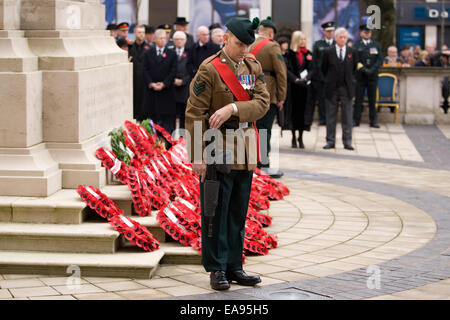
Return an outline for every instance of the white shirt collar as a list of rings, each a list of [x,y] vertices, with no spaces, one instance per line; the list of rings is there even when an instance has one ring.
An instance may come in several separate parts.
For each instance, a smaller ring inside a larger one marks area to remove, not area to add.
[[[371,43],[371,40],[364,40],[363,38],[363,41],[366,46]]]
[[[179,49],[177,47],[176,49],[177,55],[182,55],[184,52],[184,47]]]
[[[338,58],[340,57],[340,53],[341,49],[336,43],[336,48],[337,56]],[[344,46],[343,48],[342,46],[342,54],[344,58],[345,61],[346,51],[346,47],[348,46]]]

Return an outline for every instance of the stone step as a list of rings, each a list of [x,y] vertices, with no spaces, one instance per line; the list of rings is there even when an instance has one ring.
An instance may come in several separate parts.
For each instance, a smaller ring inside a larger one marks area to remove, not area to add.
[[[18,223],[0,223],[0,250],[21,251],[58,252],[77,253],[115,253],[119,245],[119,233],[112,229],[110,225],[106,223],[96,222],[76,225],[40,224]]]
[[[0,222],[56,224],[81,224],[85,219],[88,213],[86,206],[77,194],[75,190],[61,190],[46,198],[38,197],[0,197]]]
[[[122,278],[145,279],[150,279],[158,267],[161,259],[164,255],[164,251],[160,250],[153,252],[144,252],[140,250],[128,249],[130,250],[122,250],[114,254],[84,254],[62,253],[22,252],[0,251],[0,274],[29,274],[63,276],[70,276],[79,267],[80,277],[117,277]]]

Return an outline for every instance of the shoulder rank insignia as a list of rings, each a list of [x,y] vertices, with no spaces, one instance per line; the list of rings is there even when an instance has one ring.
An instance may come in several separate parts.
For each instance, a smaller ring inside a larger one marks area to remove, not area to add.
[[[200,77],[201,76],[197,77],[196,82],[194,84],[193,89],[194,93],[197,97],[203,93],[205,91],[206,87],[206,84],[203,80],[202,82]]]

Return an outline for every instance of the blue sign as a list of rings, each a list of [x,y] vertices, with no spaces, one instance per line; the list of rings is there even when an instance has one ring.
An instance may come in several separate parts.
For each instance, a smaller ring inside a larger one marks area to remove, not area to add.
[[[401,49],[404,45],[413,46],[422,46],[423,42],[423,29],[421,28],[407,27],[400,27],[399,30],[399,49]]]
[[[415,7],[414,10],[414,18],[417,19],[441,19],[442,17],[442,8],[434,7],[429,7],[431,8],[425,7]],[[446,10],[447,14],[445,18],[448,19],[450,15],[450,8],[446,8]]]

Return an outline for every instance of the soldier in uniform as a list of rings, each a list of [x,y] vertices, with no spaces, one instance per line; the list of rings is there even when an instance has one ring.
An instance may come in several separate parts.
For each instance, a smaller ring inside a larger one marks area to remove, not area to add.
[[[265,77],[266,86],[270,94],[270,108],[268,113],[260,120],[257,123],[258,130],[267,130],[267,146],[261,146],[262,162],[258,164],[258,168],[270,168],[270,163],[269,159],[270,153],[270,145],[272,129],[275,118],[278,112],[282,110],[287,94],[287,68],[282,54],[280,45],[275,41],[273,41],[274,37],[277,32],[277,28],[269,16],[267,19],[262,21],[258,33],[258,37],[255,42],[250,48],[251,52],[261,64]],[[267,169],[267,173],[276,178],[284,175],[280,172],[275,172]]]
[[[360,125],[362,109],[362,105],[364,98],[366,88],[369,102],[369,107],[370,127],[375,128],[380,128],[377,121],[376,100],[376,94],[378,83],[378,72],[383,63],[383,57],[381,45],[378,42],[371,40],[372,36],[372,30],[366,25],[360,25],[360,31],[361,39],[355,43],[354,47],[358,52],[360,68],[356,75],[357,82],[356,91],[356,99],[353,120],[353,124],[356,128]]]
[[[144,120],[141,114],[141,110],[143,98],[145,91],[144,73],[143,64],[143,58],[145,51],[149,50],[150,46],[145,40],[145,25],[139,25],[135,27],[134,32],[136,40],[129,48],[129,61],[133,63],[133,118],[138,121],[142,121]]]
[[[319,118],[319,125],[326,125],[326,110],[324,86],[324,77],[321,69],[322,63],[323,51],[335,45],[334,37],[335,23],[331,21],[323,24],[322,26],[325,38],[316,42],[313,48],[313,55],[314,75],[312,79],[312,94],[308,100],[308,108],[307,117],[305,120],[305,126],[312,126],[316,102],[318,104]]]
[[[117,33],[118,35],[116,40],[118,40],[121,38],[125,39],[129,47],[130,46],[131,46],[133,42],[129,39],[128,40],[129,28],[129,24],[126,22],[121,22],[117,27]]]
[[[186,113],[186,128],[191,138],[188,144],[193,170],[201,176],[200,184],[202,215],[202,256],[202,263],[206,271],[210,273],[210,285],[215,290],[226,290],[230,288],[230,282],[235,281],[242,285],[253,286],[261,282],[260,277],[247,275],[242,269],[242,259],[245,231],[245,225],[252,183],[253,171],[257,166],[257,133],[253,127],[255,122],[263,117],[269,109],[269,94],[266,89],[263,72],[260,64],[249,51],[249,47],[255,40],[254,31],[259,27],[259,19],[255,18],[253,22],[244,18],[233,18],[226,25],[228,29],[224,37],[225,47],[202,63],[190,86],[190,93]],[[210,167],[203,155],[206,145],[202,138],[208,127],[214,132],[222,132],[224,150],[234,154],[229,173],[217,173],[217,179],[220,183],[218,202],[212,222],[210,237],[208,233],[208,221],[205,215],[205,176]]]

